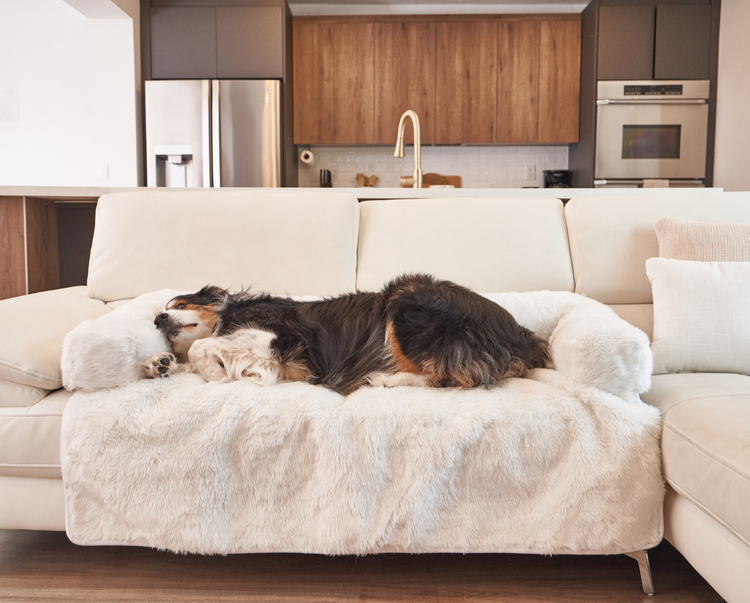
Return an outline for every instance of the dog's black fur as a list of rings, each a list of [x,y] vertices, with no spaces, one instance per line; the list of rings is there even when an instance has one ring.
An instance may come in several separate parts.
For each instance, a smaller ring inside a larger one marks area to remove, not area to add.
[[[274,333],[271,349],[281,368],[281,379],[309,381],[346,394],[368,383],[368,377],[375,373],[392,374],[403,372],[423,375],[431,387],[466,387],[495,385],[512,376],[524,376],[529,370],[546,367],[550,360],[547,342],[520,325],[504,308],[464,287],[417,273],[396,278],[377,293],[355,293],[318,301],[306,302],[250,292],[229,293],[219,287],[207,286],[194,294],[176,297],[166,307],[179,310],[186,307],[210,308],[216,318],[211,337],[222,337],[243,329],[257,329]],[[156,324],[165,334],[175,327],[174,320],[157,317]]]

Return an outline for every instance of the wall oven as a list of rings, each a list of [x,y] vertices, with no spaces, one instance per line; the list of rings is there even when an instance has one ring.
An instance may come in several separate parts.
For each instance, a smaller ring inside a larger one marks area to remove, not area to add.
[[[595,186],[641,186],[660,181],[671,186],[703,186],[705,177],[708,125],[708,104],[709,80],[686,80],[682,81],[600,81],[597,85],[597,112],[595,174]]]

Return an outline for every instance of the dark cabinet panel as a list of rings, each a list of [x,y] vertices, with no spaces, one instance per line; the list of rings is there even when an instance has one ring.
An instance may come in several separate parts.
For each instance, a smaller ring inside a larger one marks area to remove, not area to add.
[[[151,78],[156,79],[186,79],[215,78],[217,74],[216,31],[216,9],[201,7],[153,7],[151,11]]]
[[[278,79],[283,78],[283,9],[279,7],[216,7],[216,34],[217,78],[235,78]]]
[[[653,78],[655,14],[655,6],[601,6],[599,16],[598,61],[598,80],[649,80]]]
[[[678,5],[664,4],[656,7],[656,35],[654,73],[655,79],[710,79],[711,5]]]

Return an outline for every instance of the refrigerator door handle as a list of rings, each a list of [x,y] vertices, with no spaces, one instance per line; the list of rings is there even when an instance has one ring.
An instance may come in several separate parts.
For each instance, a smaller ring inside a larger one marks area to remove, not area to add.
[[[203,166],[202,187],[211,187],[211,125],[210,127],[211,117],[210,87],[211,83],[210,80],[202,80],[201,101],[202,129],[202,150]]]
[[[217,80],[211,80],[212,89],[211,102],[211,118],[212,140],[212,161],[213,187],[221,187],[221,147],[220,124],[220,82]]]

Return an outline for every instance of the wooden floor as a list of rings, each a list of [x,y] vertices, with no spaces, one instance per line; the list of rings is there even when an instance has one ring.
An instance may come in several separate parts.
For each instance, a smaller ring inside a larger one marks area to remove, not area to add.
[[[444,602],[480,601],[527,602],[605,602],[699,603],[723,601],[669,544],[664,543],[650,553],[657,597],[652,598],[642,594],[637,563],[624,556],[547,557],[527,555],[380,555],[364,557],[329,557],[310,555],[278,554],[235,555],[226,557],[187,556],[134,547],[79,547],[69,542],[63,532],[0,531],[0,601],[92,601],[215,602],[231,601],[258,602]]]

